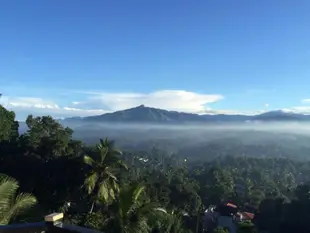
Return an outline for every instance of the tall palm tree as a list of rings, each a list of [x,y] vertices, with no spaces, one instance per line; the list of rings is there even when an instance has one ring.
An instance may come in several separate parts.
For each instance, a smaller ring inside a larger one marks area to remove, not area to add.
[[[83,186],[87,189],[88,193],[93,199],[91,208],[90,212],[92,212],[96,201],[102,199],[106,204],[111,202],[111,200],[114,200],[116,194],[119,190],[118,180],[116,176],[120,169],[123,168],[127,169],[127,167],[121,159],[122,152],[114,147],[114,143],[109,141],[108,141],[107,137],[105,140],[100,139],[100,143],[96,146],[96,153],[92,156],[84,155],[84,163],[90,166],[91,169],[89,174],[86,178]]]
[[[148,233],[152,230],[148,223],[149,218],[152,218],[157,212],[161,212],[156,208],[156,204],[151,202],[146,196],[144,191],[145,187],[137,182],[133,184],[127,185],[121,189],[119,194],[115,200],[115,201],[109,210],[113,213],[111,217],[106,220],[106,231],[114,233]]]
[[[0,174],[0,225],[4,225],[8,224],[12,221],[17,217],[27,212],[32,207],[37,203],[37,199],[32,195],[28,193],[24,193],[16,194],[19,187],[19,183],[13,178],[3,174]]]

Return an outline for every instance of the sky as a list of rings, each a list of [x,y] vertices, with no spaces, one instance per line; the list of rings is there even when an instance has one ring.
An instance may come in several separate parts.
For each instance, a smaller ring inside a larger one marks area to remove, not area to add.
[[[0,5],[0,91],[1,95],[0,104],[16,112],[18,120],[24,119],[28,114],[39,115],[51,115],[55,117],[88,116],[130,108],[143,104],[147,106],[177,111],[199,113],[255,114],[266,111],[281,109],[310,114],[310,0],[304,0],[123,0],[26,0],[1,0]]]

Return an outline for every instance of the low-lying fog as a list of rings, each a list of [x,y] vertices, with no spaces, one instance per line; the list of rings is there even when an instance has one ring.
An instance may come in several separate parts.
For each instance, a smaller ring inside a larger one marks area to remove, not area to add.
[[[71,124],[65,125],[75,130],[100,130],[105,129],[126,130],[143,131],[147,130],[182,131],[224,131],[230,131],[228,130],[237,131],[261,131],[294,133],[309,134],[310,136],[310,123],[288,123],[280,122],[276,123],[254,122],[249,122],[247,123],[237,123],[233,124],[229,123],[211,124],[145,124],[131,123],[127,124],[121,123],[93,123],[75,124]]]
[[[119,141],[134,142],[138,142],[150,140],[164,140],[168,141],[171,140],[186,139],[194,143],[204,142],[216,139],[230,138],[239,139],[244,142],[265,141],[270,143],[275,140],[277,141],[286,139],[295,140],[303,138],[310,142],[310,123],[299,123],[275,122],[271,123],[261,122],[230,123],[188,124],[163,124],[113,123],[99,123],[89,122],[77,123],[71,122],[68,124],[63,124],[73,129],[74,131],[73,137],[88,143],[97,143],[99,138],[108,137]],[[21,134],[27,130],[25,124],[21,124],[20,130]]]
[[[131,144],[129,143],[139,144],[152,141],[157,144],[168,143],[172,141],[177,142],[180,144],[192,144],[203,143],[215,140],[227,140],[236,139],[241,141],[244,143],[272,143],[281,140],[283,141],[288,140],[292,141],[301,140],[300,138],[307,138],[302,141],[310,141],[310,124],[300,123],[255,123],[252,122],[248,123],[239,123],[233,124],[229,123],[213,124],[184,124],[180,125],[172,124],[128,124],[116,123],[106,124],[102,123],[74,124],[67,125],[74,130],[73,137],[82,141],[93,144],[98,141],[99,138],[108,137],[116,140],[122,144]]]
[[[108,138],[116,141],[118,147],[125,151],[136,150],[148,151],[155,147],[170,153],[174,153],[186,157],[201,157],[205,156],[212,158],[219,156],[232,155],[262,157],[284,157],[304,159],[310,159],[310,123],[291,123],[283,122],[263,123],[259,122],[237,123],[189,124],[146,124],[100,123],[86,122],[71,123],[64,125],[74,129],[73,138],[82,141],[87,144],[94,145],[98,143],[100,138]],[[21,128],[25,132],[25,124],[21,124]]]
[[[71,125],[74,131],[74,138],[83,141],[88,144],[95,144],[99,142],[99,138],[107,137],[116,141],[117,145],[124,150],[139,150],[148,151],[155,147],[170,153],[174,153],[187,158],[202,157],[214,158],[220,156],[230,155],[262,157],[284,157],[304,159],[310,159],[310,124],[302,123],[255,123],[254,122],[233,124],[229,123],[215,124],[189,124],[185,125],[163,124],[106,124],[91,123],[82,125]]]

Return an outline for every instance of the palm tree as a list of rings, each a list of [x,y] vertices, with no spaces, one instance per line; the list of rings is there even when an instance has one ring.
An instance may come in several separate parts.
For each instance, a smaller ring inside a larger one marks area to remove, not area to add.
[[[127,167],[124,163],[120,158],[122,152],[114,147],[114,143],[109,141],[108,141],[107,137],[105,140],[100,139],[100,144],[97,145],[96,149],[96,153],[92,156],[84,155],[84,163],[90,166],[91,169],[89,174],[86,178],[83,186],[87,189],[88,193],[93,199],[91,208],[90,212],[92,212],[96,201],[102,198],[105,203],[106,204],[111,202],[111,200],[114,200],[116,194],[119,190],[118,181],[116,175],[119,171],[121,167],[127,169]]]
[[[145,187],[139,183],[135,183],[130,185],[127,185],[121,189],[119,194],[115,201],[109,210],[113,213],[111,217],[106,220],[106,231],[114,233],[148,233],[152,230],[148,223],[150,218],[154,218],[154,214],[155,215],[160,212],[155,203],[151,202],[146,196],[144,191]]]
[[[166,223],[165,225],[167,226],[166,231],[168,233],[179,233],[187,231],[185,230],[184,229],[182,215],[175,214],[171,213],[173,214],[168,214],[166,218]]]
[[[184,228],[182,216],[182,214],[178,213],[170,212],[172,213],[169,213],[158,215],[155,223],[152,224],[155,225],[153,232],[168,233],[181,233],[192,232],[189,230]]]
[[[13,178],[3,174],[0,174],[0,225],[4,225],[8,224],[12,221],[17,217],[27,212],[32,207],[37,203],[37,199],[33,195],[26,193],[22,193],[18,194],[16,193],[19,187],[19,183]]]

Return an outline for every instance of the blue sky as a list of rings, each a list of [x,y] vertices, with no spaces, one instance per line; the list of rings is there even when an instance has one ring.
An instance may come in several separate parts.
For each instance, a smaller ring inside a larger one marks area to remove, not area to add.
[[[310,96],[310,0],[197,0],[193,1],[185,0],[119,0],[94,0],[90,1],[74,0],[5,0],[0,2],[0,86],[3,96],[0,103],[17,112],[18,117],[22,118],[29,114],[50,114],[57,117],[100,114],[144,104],[150,106],[181,111],[205,113],[215,112],[232,113],[237,112],[250,113],[275,109],[285,109],[310,113],[310,107],[307,103]]]

